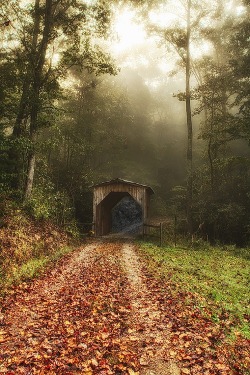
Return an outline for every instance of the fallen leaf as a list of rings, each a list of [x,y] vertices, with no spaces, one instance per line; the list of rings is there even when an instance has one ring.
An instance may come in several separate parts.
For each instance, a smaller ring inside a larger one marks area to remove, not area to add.
[[[182,368],[181,371],[183,374],[188,374],[186,375],[190,374],[190,370],[187,368]]]
[[[220,370],[226,370],[229,368],[225,365],[220,363],[216,363],[218,364],[215,364],[216,368],[218,368]]]
[[[148,362],[145,358],[140,358],[139,362],[140,364],[140,365],[144,366],[148,366],[149,363]]]
[[[129,368],[127,370],[129,375],[139,375],[139,372],[135,372],[133,369]]]
[[[177,353],[176,351],[171,350],[170,349],[169,354],[171,357],[176,357]]]
[[[92,358],[94,359],[91,359],[91,365],[94,367],[98,367],[98,360],[97,362],[96,358]]]

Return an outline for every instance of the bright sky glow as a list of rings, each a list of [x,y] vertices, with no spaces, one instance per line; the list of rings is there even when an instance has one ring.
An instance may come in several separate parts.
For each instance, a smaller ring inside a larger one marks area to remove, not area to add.
[[[26,5],[34,3],[34,1],[32,0],[19,0],[19,5],[22,7],[26,6]],[[93,5],[98,1],[96,0],[82,0],[82,2],[88,5]]]
[[[165,28],[170,26],[176,23],[177,21],[180,25],[181,24],[185,18],[185,14],[183,14],[183,10],[180,6],[177,11],[176,8],[176,4],[170,3],[171,4],[168,3],[167,7],[162,5],[161,7],[156,10],[151,11],[149,14],[149,20],[154,24],[162,28]]]
[[[153,65],[156,73],[162,74],[166,77],[175,69],[176,61],[176,55],[168,51],[167,55],[165,49],[159,46],[158,40],[156,36],[149,36],[146,31],[146,27],[142,19],[138,14],[136,9],[128,6],[116,5],[113,9],[113,14],[112,29],[113,37],[111,41],[107,43],[106,47],[110,52],[117,60],[119,67],[129,67],[133,69],[141,69],[145,71]],[[173,0],[169,0],[156,9],[152,10],[149,14],[149,21],[153,24],[161,28],[173,27],[177,24],[181,27],[186,27],[186,11],[179,1]],[[194,42],[191,46],[191,54],[193,59],[198,59],[205,55],[211,54],[213,50],[213,45],[209,42],[200,40],[200,42]],[[247,9],[236,0],[225,0],[225,12],[230,15],[241,16]],[[57,48],[52,48],[48,53],[47,57],[51,62],[54,67],[60,62],[60,50]],[[155,88],[158,86],[160,81],[151,77],[148,80],[148,85]],[[21,7],[25,7],[35,0],[20,0]],[[209,15],[201,20],[205,26],[212,21]],[[94,4],[97,0],[80,0],[89,5]],[[3,36],[1,42],[3,48],[6,42]],[[152,79],[153,84],[149,85]]]
[[[190,51],[191,49],[191,54],[194,59],[198,59],[205,55],[208,55],[212,53],[213,47],[212,43],[207,41],[203,41],[203,43],[199,45],[191,45]]]
[[[175,63],[173,60],[172,63],[163,59],[157,64],[160,70],[165,74],[169,73],[174,69]]]
[[[66,79],[64,76],[64,78],[60,80],[60,85],[61,83],[62,88],[66,89],[70,88],[72,90],[77,91],[78,84],[80,84],[79,80],[78,80],[70,74],[69,74]]]
[[[54,53],[52,56],[52,62],[53,66],[57,65],[59,63],[61,56],[59,53]]]
[[[245,13],[246,9],[244,6],[240,6],[236,7],[236,12],[237,16],[239,16]]]
[[[113,30],[117,37],[117,41],[112,42],[112,50],[116,53],[120,53],[134,48],[144,42],[147,36],[143,25],[136,23],[136,12],[129,9],[129,8],[125,8],[120,12],[115,15]]]
[[[24,0],[20,0],[19,4],[21,8],[22,7],[25,7],[29,2],[30,1]]]
[[[155,91],[153,90],[157,90],[162,83],[162,80],[156,79],[151,80],[153,79],[149,80],[146,80],[145,82],[146,86],[148,86],[151,90]]]
[[[226,7],[226,8],[228,12],[233,14],[237,16],[243,15],[246,10],[246,8],[242,5],[235,5],[235,1],[233,0],[232,0],[228,2],[225,7]]]
[[[120,66],[125,67],[137,67],[137,68],[150,66],[147,56],[143,57],[138,51],[142,45],[148,45],[148,50],[154,50],[157,55],[157,53],[152,45],[150,39],[145,30],[143,23],[138,20],[136,16],[136,11],[124,6],[115,15],[113,30],[118,39],[113,41],[112,42],[111,50],[121,61]],[[175,12],[177,8],[169,6],[166,10],[164,7],[150,12],[149,16],[152,23],[161,27],[168,27],[177,23],[182,23],[182,16],[179,11],[177,15]],[[204,41],[202,44],[196,44],[191,46],[191,54],[194,59],[198,59],[212,52],[212,43]],[[175,61],[174,57],[171,61],[166,61],[166,55],[162,58],[158,58],[158,63],[156,62],[158,68],[164,75],[169,73],[175,68]],[[152,43],[156,44],[156,40]]]

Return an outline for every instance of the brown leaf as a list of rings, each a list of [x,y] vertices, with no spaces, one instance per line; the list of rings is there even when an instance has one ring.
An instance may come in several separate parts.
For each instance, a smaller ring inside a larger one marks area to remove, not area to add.
[[[145,358],[140,358],[139,362],[140,364],[140,365],[144,366],[148,366],[149,363],[148,362]]]
[[[94,367],[98,367],[98,360],[97,362],[96,358],[92,358],[91,361],[91,365]]]
[[[227,366],[221,363],[217,363],[216,365],[215,363],[216,368],[220,370],[226,370],[229,368]]]
[[[182,370],[181,368],[181,372],[184,374],[188,374],[186,375],[190,374],[190,370],[187,368],[183,368]]]
[[[127,370],[129,375],[139,375],[139,372],[135,372],[133,369],[129,368]]]
[[[170,357],[173,357],[171,358],[176,357],[177,353],[176,351],[170,350],[169,353]]]

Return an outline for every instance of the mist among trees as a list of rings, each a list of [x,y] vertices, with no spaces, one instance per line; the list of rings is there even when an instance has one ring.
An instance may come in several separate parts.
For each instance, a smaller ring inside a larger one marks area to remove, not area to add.
[[[249,159],[250,123],[250,51],[249,46],[250,24],[250,1],[219,0],[213,2],[192,0],[162,1],[112,1],[12,0],[0,5],[0,115],[0,195],[2,202],[16,202],[18,207],[23,207],[38,220],[49,219],[60,225],[74,224],[79,226],[92,220],[92,202],[91,185],[117,177],[149,185],[155,190],[155,196],[152,203],[152,216],[177,217],[179,232],[189,236],[198,232],[212,242],[233,243],[241,246],[249,244],[250,228],[250,168]]]

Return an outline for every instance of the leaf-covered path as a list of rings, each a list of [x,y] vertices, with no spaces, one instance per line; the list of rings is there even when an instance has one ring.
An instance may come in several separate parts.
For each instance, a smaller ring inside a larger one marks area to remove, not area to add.
[[[163,375],[198,374],[213,375],[247,374],[241,363],[237,366],[228,356],[229,350],[217,344],[224,339],[224,332],[207,317],[202,316],[200,312],[195,308],[190,296],[179,295],[174,297],[170,286],[149,273],[146,264],[133,244],[109,243],[93,243],[79,249],[72,255],[68,256],[44,276],[30,283],[23,283],[6,298],[1,309],[0,330],[0,373],[8,375],[15,374],[120,374]],[[247,348],[244,341],[241,352],[245,362]]]

